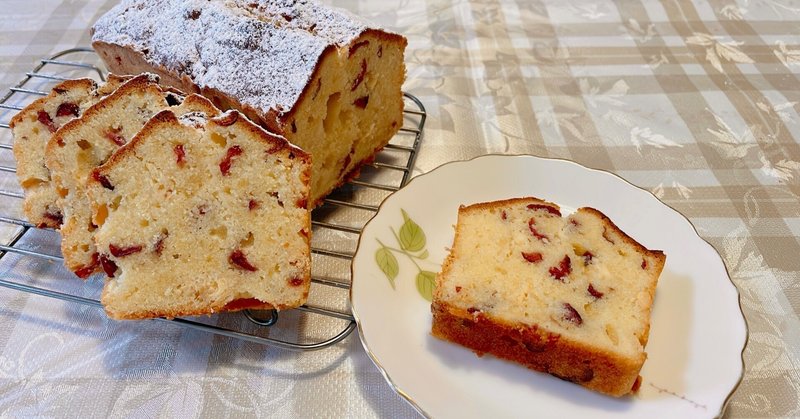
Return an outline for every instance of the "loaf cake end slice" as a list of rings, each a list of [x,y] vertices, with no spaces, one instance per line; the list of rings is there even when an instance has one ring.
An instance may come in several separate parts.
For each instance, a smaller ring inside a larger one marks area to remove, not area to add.
[[[24,108],[11,119],[10,126],[14,140],[13,151],[17,163],[16,172],[19,183],[24,192],[23,211],[29,222],[41,228],[59,228],[62,222],[63,214],[56,204],[58,198],[55,187],[51,180],[50,172],[45,163],[45,149],[48,141],[61,126],[78,117],[89,107],[121,85],[127,79],[111,75],[106,83],[99,84],[91,79],[74,79],[64,81],[55,86],[47,96],[38,99]]]

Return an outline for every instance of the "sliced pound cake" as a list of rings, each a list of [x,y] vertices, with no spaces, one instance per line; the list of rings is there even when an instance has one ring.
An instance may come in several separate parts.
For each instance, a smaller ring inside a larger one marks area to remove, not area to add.
[[[99,271],[99,262],[92,238],[96,226],[91,222],[91,209],[83,187],[91,170],[106,161],[110,155],[134,136],[154,114],[173,106],[178,114],[197,111],[212,115],[219,111],[206,99],[195,94],[184,98],[172,92],[166,92],[158,86],[156,75],[139,75],[126,82],[112,93],[85,111],[82,116],[65,124],[49,141],[46,150],[46,161],[59,196],[57,205],[63,215],[61,248],[66,267],[82,278]]]
[[[134,319],[204,314],[248,308],[293,308],[305,303],[310,286],[310,213],[306,208],[309,195],[310,157],[280,137],[269,134],[235,111],[210,119],[199,113],[187,114],[178,119],[172,111],[163,111],[154,117],[133,139],[93,172],[87,185],[96,225],[95,238],[101,265],[109,277],[102,295],[102,302],[109,316],[116,319]]]
[[[52,89],[49,95],[35,101],[19,112],[10,122],[10,126],[14,140],[13,151],[17,164],[17,176],[24,193],[23,211],[29,222],[41,228],[57,228],[61,225],[63,216],[56,204],[57,196],[55,188],[51,181],[50,172],[45,163],[45,150],[47,143],[55,132],[67,122],[81,115],[84,110],[121,85],[127,79],[111,75],[106,83],[99,85],[92,79],[78,79],[61,82]]]
[[[210,98],[218,107],[238,109],[267,129],[281,135],[313,155],[311,202],[312,206],[351,176],[380,149],[386,145],[403,124],[403,99],[401,88],[405,78],[404,52],[407,42],[404,36],[377,28],[351,13],[310,0],[125,0],[99,19],[93,27],[93,47],[114,73],[136,74],[144,71],[159,74],[165,83],[187,92],[198,92]]]
[[[520,198],[460,207],[453,246],[436,281],[433,302],[433,335],[469,347],[480,355],[489,353],[559,377],[612,396],[622,396],[636,390],[639,384],[639,373],[646,358],[644,350],[648,338],[651,307],[657,282],[666,258],[663,252],[649,250],[624,233],[603,214],[593,208],[582,208],[564,219],[557,205],[533,198]]]

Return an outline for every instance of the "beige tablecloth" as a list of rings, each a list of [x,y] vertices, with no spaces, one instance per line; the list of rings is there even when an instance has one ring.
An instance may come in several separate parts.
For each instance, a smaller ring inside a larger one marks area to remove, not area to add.
[[[428,120],[414,174],[425,173],[448,161],[466,159],[488,153],[529,154],[570,159],[589,167],[609,170],[646,189],[688,217],[700,232],[721,254],[740,293],[750,335],[744,355],[746,373],[725,414],[732,417],[800,417],[800,204],[800,114],[800,4],[787,0],[633,1],[528,0],[405,0],[397,2],[344,0],[332,2],[408,36],[406,91],[416,94],[428,109]],[[365,354],[355,334],[331,348],[312,353],[296,353],[202,333],[159,322],[119,323],[108,321],[102,311],[0,288],[0,416],[243,416],[397,417],[416,416],[415,411],[393,392]],[[17,83],[42,57],[78,45],[88,45],[88,28],[114,1],[10,1],[0,2],[0,93]],[[0,276],[21,281],[77,281],[55,263],[10,254],[0,261]],[[17,212],[18,200],[2,199],[2,216]],[[7,123],[11,113],[0,109],[0,123]],[[86,295],[96,293],[99,282],[88,285]],[[11,142],[6,130],[0,130],[2,143]],[[2,150],[2,161],[8,163],[10,151]]]

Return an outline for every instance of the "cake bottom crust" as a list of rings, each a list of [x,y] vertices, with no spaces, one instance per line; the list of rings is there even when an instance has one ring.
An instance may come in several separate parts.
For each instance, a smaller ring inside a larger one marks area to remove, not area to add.
[[[637,392],[641,379],[639,373],[646,357],[642,355],[641,359],[628,359],[571,341],[557,334],[550,333],[537,326],[510,325],[491,318],[480,312],[471,313],[435,300],[432,306],[433,320],[432,333],[435,337],[456,343],[471,349],[479,356],[489,353],[497,357],[515,362],[537,371],[548,373],[559,378],[576,383],[595,391],[615,397],[625,396]]]
[[[303,298],[296,302],[285,304],[274,305],[270,303],[263,302],[253,298],[242,298],[233,300],[222,306],[213,307],[209,306],[200,308],[188,305],[172,307],[169,309],[159,309],[131,311],[126,311],[109,309],[107,299],[104,292],[103,298],[106,314],[111,318],[118,320],[140,320],[158,318],[172,319],[178,317],[210,315],[222,312],[231,312],[247,310],[285,310],[297,308],[307,299],[308,291],[306,291]]]

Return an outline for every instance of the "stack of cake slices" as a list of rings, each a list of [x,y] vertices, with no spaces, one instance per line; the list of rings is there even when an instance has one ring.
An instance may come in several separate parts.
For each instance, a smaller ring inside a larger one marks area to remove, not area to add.
[[[91,80],[73,80],[58,84],[48,96],[29,105],[12,120],[19,180],[26,193],[24,211],[36,225],[60,228],[65,266],[82,279],[100,271],[109,276],[101,299],[108,315],[119,320],[204,314],[250,308],[290,309],[306,302],[310,282],[310,217],[308,209],[311,157],[282,137],[267,132],[236,111],[221,112],[207,98],[194,94],[187,95],[159,85],[157,75],[144,74],[131,77],[112,77],[102,86]]]
[[[92,26],[92,45],[112,72],[137,76],[112,77],[102,85],[90,80],[72,80],[56,86],[50,95],[26,107],[12,122],[20,184],[25,192],[24,212],[33,225],[60,229],[65,266],[82,279],[102,271],[109,277],[101,299],[110,317],[125,319],[188,315],[249,308],[294,308],[306,302],[310,279],[310,210],[335,188],[358,173],[402,126],[405,37],[375,27],[348,12],[315,2],[196,0],[123,0]]]

